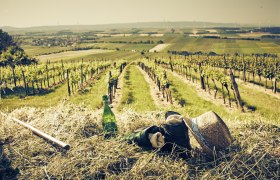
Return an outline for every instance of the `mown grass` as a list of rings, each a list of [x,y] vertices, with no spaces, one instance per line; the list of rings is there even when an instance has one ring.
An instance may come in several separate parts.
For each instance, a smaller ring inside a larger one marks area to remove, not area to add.
[[[43,93],[33,95],[25,96],[25,92],[21,92],[21,94],[14,94],[7,96],[0,100],[0,109],[6,111],[10,111],[14,109],[23,107],[28,106],[32,107],[45,108],[56,105],[63,100],[71,102],[78,105],[83,105],[93,109],[100,108],[102,105],[102,98],[101,100],[102,95],[106,94],[107,92],[108,73],[102,73],[97,75],[94,79],[89,81],[89,85],[87,86],[85,90],[76,92],[69,97],[67,89],[67,84],[65,83],[51,88],[47,91]],[[52,78],[50,82],[52,84]]]
[[[184,106],[176,110],[190,117],[194,117],[204,113],[211,110],[216,112],[222,116],[227,114],[227,113],[223,106],[218,106],[211,102],[203,99],[204,98],[199,97],[196,91],[195,87],[192,86],[184,83],[182,80],[175,76],[171,73],[167,71],[167,75],[168,79],[171,83],[172,97],[176,97],[177,95],[177,101],[180,100],[184,100],[185,102]]]
[[[102,96],[107,94],[108,86],[108,80],[109,74],[107,73],[102,73],[96,76],[94,81],[90,82],[90,84],[87,88],[87,91],[80,92],[70,97],[70,101],[75,104],[83,105],[90,108],[94,110],[102,107]]]
[[[252,88],[245,87],[244,85],[239,84],[239,90],[241,94],[242,99],[245,103],[245,105],[250,106],[254,109],[255,107],[255,110],[254,111],[260,114],[264,117],[268,119],[272,119],[276,121],[275,122],[280,124],[280,99],[278,99],[272,96],[259,91],[255,90]]]
[[[45,108],[47,107],[56,105],[59,102],[68,96],[67,91],[67,86],[66,84],[62,84],[49,90],[50,91],[46,94],[41,95],[39,94],[34,95],[25,97],[26,98],[21,98],[17,96],[12,95],[4,98],[0,100],[0,109],[7,111],[26,106],[37,107]]]
[[[252,83],[252,85],[254,85],[263,89],[267,91],[272,91],[274,87],[274,79],[269,80],[267,77],[267,79],[264,77],[262,75],[260,80],[258,75],[257,77],[256,74],[253,82],[253,77],[251,73],[250,72],[248,77],[248,71],[246,74],[246,82],[245,82],[241,79],[243,79],[242,71],[238,72],[239,71],[235,71],[234,74],[236,78],[239,78],[242,83]],[[276,88],[277,86],[277,92],[280,92],[280,83],[279,81],[275,82],[277,83]]]
[[[126,69],[124,76],[124,85],[122,91],[122,97],[120,107],[119,105],[118,110],[122,110],[125,107],[129,107],[133,109],[138,112],[149,111],[153,111],[157,109],[153,100],[150,93],[150,89],[149,85],[144,78],[142,74],[135,66],[136,65],[129,65]]]

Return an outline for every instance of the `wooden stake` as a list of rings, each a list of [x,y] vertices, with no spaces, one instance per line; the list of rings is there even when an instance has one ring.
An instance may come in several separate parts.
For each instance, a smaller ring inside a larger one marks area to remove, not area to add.
[[[51,136],[37,129],[32,126],[17,119],[13,117],[10,117],[4,113],[0,111],[0,113],[1,115],[11,119],[16,122],[25,127],[29,129],[35,134],[42,138],[51,142],[61,147],[66,150],[69,150],[70,149],[70,145],[63,142],[59,140],[58,140]]]
[[[241,111],[244,112],[243,104],[241,98],[238,88],[238,86],[233,75],[233,73],[231,69],[229,69],[229,74],[231,79],[232,87],[233,87],[235,96],[238,103],[239,108],[241,108]]]
[[[67,77],[66,75],[67,79],[67,83],[68,95],[71,96],[70,82],[69,77],[69,69],[67,69],[66,73]],[[72,88],[72,90],[73,90],[73,89]]]
[[[26,96],[28,96],[28,88],[25,75],[24,72],[24,70],[22,70],[22,75],[23,77],[25,90]]]

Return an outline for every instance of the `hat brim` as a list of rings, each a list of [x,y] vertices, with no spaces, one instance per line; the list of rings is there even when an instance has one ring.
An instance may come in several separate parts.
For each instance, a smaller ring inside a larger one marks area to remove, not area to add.
[[[213,148],[211,148],[211,145],[207,143],[205,139],[203,137],[199,132],[197,128],[195,122],[194,124],[194,119],[187,118],[183,117],[183,120],[185,124],[188,128],[194,137],[200,145],[202,148],[203,152],[204,152],[211,156],[214,156]]]

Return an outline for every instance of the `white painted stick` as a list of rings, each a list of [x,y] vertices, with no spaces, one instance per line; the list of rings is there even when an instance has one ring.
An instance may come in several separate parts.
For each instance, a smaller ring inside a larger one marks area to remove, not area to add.
[[[70,149],[70,145],[63,142],[59,140],[58,140],[51,136],[37,129],[32,126],[17,119],[13,117],[10,117],[4,113],[0,111],[0,112],[2,116],[7,116],[5,117],[10,118],[14,121],[15,121],[21,125],[29,129],[34,133],[40,137],[41,137],[47,140],[52,142],[52,143],[56,144],[64,149],[68,150]]]

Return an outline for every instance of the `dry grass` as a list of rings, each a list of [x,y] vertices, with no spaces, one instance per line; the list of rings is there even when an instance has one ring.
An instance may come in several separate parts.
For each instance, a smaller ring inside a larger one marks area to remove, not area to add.
[[[131,145],[121,140],[122,136],[131,132],[140,127],[152,125],[157,125],[164,121],[161,113],[154,112],[143,114],[136,113],[129,109],[124,110],[124,114],[117,114],[119,132],[120,136],[116,138],[108,140],[103,140],[101,125],[101,112],[94,112],[82,107],[78,107],[67,103],[63,103],[58,106],[46,109],[25,108],[13,110],[10,115],[22,120],[71,145],[71,149],[67,152],[56,148],[13,122],[1,117],[0,136],[1,142],[6,144],[0,146],[0,169],[9,168],[0,173],[0,178],[9,179],[17,177],[21,179],[128,179],[169,179],[174,178],[184,179],[188,178],[193,179],[226,179],[230,178],[269,179],[280,179],[280,149],[279,145],[280,141],[280,127],[265,123],[260,120],[247,122],[241,121],[237,119],[231,120],[226,120],[229,127],[235,140],[232,146],[223,152],[224,155],[220,158],[209,162],[202,154],[192,153],[197,157],[186,160],[177,158],[175,154],[166,155],[155,151],[145,151],[135,145]]]

